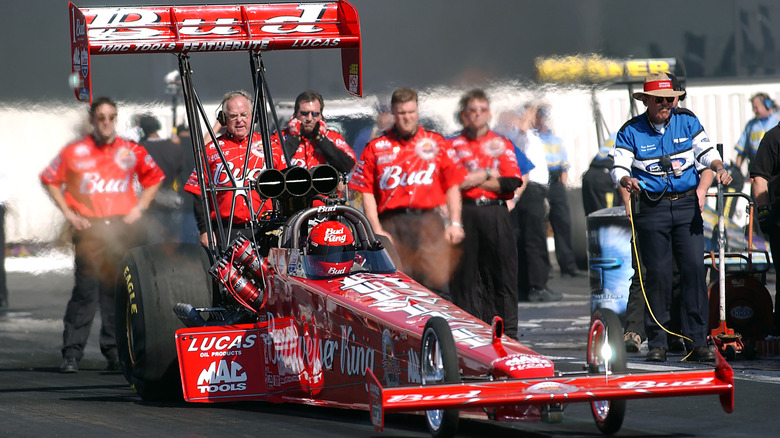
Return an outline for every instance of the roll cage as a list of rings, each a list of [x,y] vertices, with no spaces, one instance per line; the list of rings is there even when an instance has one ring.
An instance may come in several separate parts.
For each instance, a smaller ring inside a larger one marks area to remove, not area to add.
[[[351,94],[362,97],[362,74],[359,19],[356,8],[344,0],[321,3],[277,3],[244,5],[107,7],[99,8],[80,8],[71,2],[69,8],[72,63],[71,85],[78,100],[90,104],[92,99],[90,56],[141,53],[170,53],[177,56],[185,108],[192,136],[196,170],[205,214],[210,218],[218,191],[235,191],[227,227],[219,220],[213,224],[207,220],[210,251],[215,255],[228,249],[236,196],[244,196],[253,215],[250,224],[255,232],[259,231],[262,221],[272,220],[278,224],[290,210],[282,208],[280,196],[284,194],[288,181],[275,175],[265,178],[266,188],[259,188],[256,180],[248,180],[247,158],[251,152],[251,141],[246,145],[244,165],[238,176],[226,171],[230,181],[229,187],[218,187],[204,165],[208,162],[203,125],[212,138],[216,138],[194,84],[193,70],[190,63],[189,52],[248,52],[254,88],[254,103],[249,138],[253,137],[256,128],[261,136],[266,167],[273,169],[271,138],[275,135],[283,143],[280,132],[271,132],[271,120],[280,127],[266,77],[261,53],[272,50],[298,50],[326,48],[340,48],[342,57],[342,75],[346,89]],[[273,198],[274,208],[271,218],[260,218],[245,190],[255,190],[262,195],[270,190],[277,195],[264,198]],[[220,159],[225,166],[227,161],[219,145],[215,144]],[[267,186],[276,184],[278,191]]]

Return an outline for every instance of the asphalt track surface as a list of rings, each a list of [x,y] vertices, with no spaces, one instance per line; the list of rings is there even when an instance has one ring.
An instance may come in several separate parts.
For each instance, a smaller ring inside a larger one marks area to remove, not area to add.
[[[222,404],[148,403],[139,400],[119,372],[107,372],[96,342],[99,320],[93,325],[92,336],[78,374],[59,374],[62,316],[72,285],[72,273],[66,268],[54,272],[45,268],[51,262],[40,260],[38,273],[9,271],[10,307],[0,311],[0,436],[21,437],[132,436],[201,437],[429,437],[421,415],[388,415],[384,433],[374,431],[367,412],[253,402]],[[736,406],[733,414],[725,414],[715,396],[629,401],[624,425],[617,435],[627,437],[777,437],[780,388],[780,356],[752,361],[733,361],[736,377]],[[521,341],[555,360],[558,367],[565,370],[582,369],[590,310],[588,277],[560,279],[556,273],[549,286],[565,294],[564,302],[550,304],[520,303]],[[497,423],[480,420],[461,420],[458,437],[601,437],[594,424],[587,404],[572,404],[566,408],[563,423]],[[639,370],[683,368],[694,366],[678,363],[682,356],[671,356],[666,364],[651,366],[644,361],[645,349],[629,357],[629,368]]]

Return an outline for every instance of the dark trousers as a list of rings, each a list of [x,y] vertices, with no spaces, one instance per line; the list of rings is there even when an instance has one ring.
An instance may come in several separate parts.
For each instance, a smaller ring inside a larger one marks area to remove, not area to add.
[[[101,327],[99,340],[100,350],[108,360],[117,360],[115,332],[115,312],[114,293],[117,277],[120,273],[120,264],[126,250],[137,245],[140,240],[139,231],[142,227],[125,224],[120,217],[114,217],[107,223],[103,220],[95,220],[90,228],[80,231],[74,231],[72,237],[75,253],[75,282],[71,297],[67,304],[64,319],[64,324],[62,354],[63,358],[74,358],[79,361],[83,356],[96,312],[99,306],[101,317]]]
[[[705,346],[708,332],[709,307],[702,259],[703,255],[703,224],[696,195],[690,195],[673,201],[667,198],[654,202],[648,201],[643,198],[640,202],[641,211],[634,215],[641,260],[646,269],[645,284],[648,301],[653,314],[660,324],[669,329],[671,319],[671,312],[681,311],[680,321],[682,334],[692,339],[694,346]],[[645,315],[645,328],[648,339],[648,347],[668,349],[667,334],[655,323],[649,311]],[[672,289],[673,257],[680,269],[680,309],[675,309],[672,305]]]
[[[4,226],[4,221],[6,209],[5,204],[0,203],[0,244],[2,245],[0,248],[0,301],[7,303],[8,301],[8,295],[6,275],[5,264],[5,260],[6,244]]]
[[[461,244],[462,254],[458,267],[454,273],[450,288],[454,304],[490,324],[496,314],[504,320],[504,331],[507,336],[516,339],[518,322],[517,273],[517,248],[513,239],[506,237],[513,235],[508,212],[505,205],[492,205],[480,206],[464,204],[462,214],[465,236]]]
[[[531,287],[542,289],[546,288],[551,268],[547,243],[547,217],[544,204],[547,197],[547,188],[537,183],[530,183],[510,215],[515,235],[518,254],[518,296],[521,301],[527,301],[529,292]]]
[[[578,271],[572,246],[571,223],[571,214],[565,186],[559,179],[551,181],[548,192],[548,200],[550,208],[549,215],[549,221],[553,231],[556,259],[562,273],[572,273]]]
[[[444,223],[442,217],[434,210],[418,210],[414,211],[398,210],[382,212],[379,216],[382,226],[392,237],[394,247],[402,263],[397,268],[427,288],[437,293],[447,300],[451,300],[448,286],[459,254],[447,240],[444,235]]]
[[[773,265],[776,273],[780,271],[778,269],[780,266],[780,228],[773,227],[767,235],[769,239],[770,247],[772,254]],[[777,294],[778,287],[776,282],[775,289],[774,318],[774,325],[775,335],[780,335],[780,298]]]

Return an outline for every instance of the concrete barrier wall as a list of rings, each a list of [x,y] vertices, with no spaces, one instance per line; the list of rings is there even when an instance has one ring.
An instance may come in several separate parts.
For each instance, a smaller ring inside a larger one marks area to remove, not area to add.
[[[0,107],[0,151],[12,185],[6,220],[6,237],[8,242],[50,242],[56,240],[62,231],[64,219],[41,187],[38,177],[42,170],[65,144],[77,138],[87,125],[85,107],[77,102],[55,103],[21,107]],[[515,84],[487,88],[491,100],[494,117],[504,110],[521,108],[528,101],[543,101],[551,106],[551,127],[564,140],[571,164],[570,184],[578,187],[580,178],[598,149],[591,90],[586,88],[525,87]],[[683,105],[697,114],[713,142],[724,144],[726,160],[734,157],[733,147],[747,122],[753,116],[748,98],[758,92],[766,92],[780,104],[780,83],[741,84],[736,85],[688,82],[688,97]],[[459,130],[455,113],[462,90],[433,89],[420,91],[420,112],[436,119],[445,135]],[[595,95],[608,130],[616,132],[630,116],[630,102],[626,88],[597,89]],[[147,105],[120,104],[118,130],[125,134],[131,131],[133,115],[150,111],[161,119],[163,135],[171,135],[172,113],[167,103],[160,102]],[[339,106],[376,107],[376,97],[364,99],[338,100]],[[208,116],[213,117],[218,102],[205,105]],[[185,115],[181,107],[177,113],[181,121]],[[328,101],[326,108],[333,108],[336,101]],[[645,109],[638,101],[640,113]]]

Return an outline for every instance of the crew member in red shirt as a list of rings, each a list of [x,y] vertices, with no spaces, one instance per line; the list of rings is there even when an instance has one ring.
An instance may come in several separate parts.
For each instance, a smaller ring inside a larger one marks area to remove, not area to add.
[[[465,238],[462,243],[462,256],[451,283],[450,290],[455,304],[489,324],[497,313],[504,321],[504,332],[508,336],[516,339],[518,318],[517,307],[517,252],[506,202],[513,197],[514,191],[521,183],[521,175],[511,142],[490,130],[489,125],[492,116],[487,95],[482,89],[468,91],[460,100],[459,114],[464,130],[451,141],[459,161],[469,173],[461,184]]]
[[[95,100],[88,111],[93,130],[92,134],[65,147],[41,174],[40,178],[49,195],[74,229],[72,236],[75,253],[75,284],[64,317],[64,324],[61,373],[78,373],[78,361],[82,358],[98,304],[101,312],[100,350],[107,360],[109,370],[119,369],[114,326],[114,286],[121,258],[126,250],[140,243],[140,220],[144,211],[151,204],[165,177],[144,147],[116,136],[117,105],[109,98],[102,97]],[[135,177],[144,188],[139,198],[134,191],[133,182]]]
[[[247,187],[247,189],[237,191],[221,190],[216,192],[217,208],[211,208],[211,221],[217,221],[216,211],[225,226],[231,225],[231,239],[250,230],[253,216],[272,208],[271,200],[264,200],[253,190],[249,190],[245,180],[257,177],[261,171],[271,167],[266,165],[263,150],[261,133],[254,132],[251,146],[247,156],[247,146],[250,128],[253,119],[252,112],[253,107],[251,97],[245,90],[227,92],[221,103],[221,114],[218,118],[220,123],[225,126],[225,134],[217,136],[217,145],[212,142],[205,147],[208,161],[205,165],[207,176],[217,188],[232,187]],[[197,197],[194,203],[201,244],[208,246],[207,226],[197,174],[194,170],[183,189]],[[287,168],[279,141],[275,135],[271,136],[273,161],[274,168],[279,170]],[[246,175],[241,174],[244,168],[245,158],[248,162]],[[223,162],[216,147],[221,149],[226,161]],[[235,186],[229,175],[233,175]]]
[[[349,185],[353,189],[362,193],[364,211],[375,232],[390,237],[401,261],[400,269],[431,290],[446,294],[447,286],[454,266],[452,246],[463,240],[464,234],[461,218],[461,198],[459,186],[467,172],[454,161],[454,152],[442,136],[419,126],[417,93],[409,88],[401,88],[394,92],[390,101],[395,123],[392,128],[366,146],[356,167]],[[446,226],[440,214],[440,206],[446,205],[448,220]]]
[[[283,134],[285,138],[285,147],[291,157],[291,166],[296,166],[308,168],[322,164],[329,164],[341,173],[345,174],[350,172],[354,166],[356,161],[355,153],[340,134],[334,131],[328,130],[323,114],[324,106],[324,100],[318,92],[311,90],[302,92],[296,99],[293,116]]]

